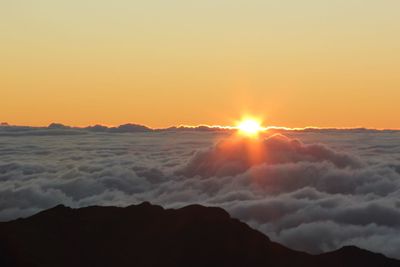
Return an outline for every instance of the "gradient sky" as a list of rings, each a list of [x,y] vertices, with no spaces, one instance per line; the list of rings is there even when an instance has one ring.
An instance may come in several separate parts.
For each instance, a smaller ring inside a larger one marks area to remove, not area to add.
[[[0,120],[14,124],[41,125],[57,122],[79,126],[99,123],[109,125],[133,122],[159,127],[181,124],[207,124],[230,125],[244,113],[252,114],[265,118],[265,124],[292,127],[314,126],[400,128],[400,0],[259,0],[204,0],[200,1],[182,0],[115,1],[101,0],[5,0],[0,3]]]

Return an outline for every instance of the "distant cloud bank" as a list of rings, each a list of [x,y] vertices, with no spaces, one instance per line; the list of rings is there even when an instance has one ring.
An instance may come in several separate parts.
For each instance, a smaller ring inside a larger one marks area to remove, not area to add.
[[[223,132],[230,133],[235,131],[234,127],[228,126],[211,126],[207,125],[189,126],[184,125],[178,126],[173,126],[166,128],[152,128],[142,125],[130,123],[120,125],[115,127],[111,127],[102,125],[95,125],[84,127],[75,127],[69,126],[59,123],[52,123],[46,127],[22,126],[9,124],[6,122],[0,122],[0,136],[10,136],[33,135],[71,135],[84,134],[92,132],[119,133],[155,132]],[[272,127],[268,127],[268,133],[283,133],[303,132],[334,133],[338,132],[347,133],[393,133],[400,132],[400,130],[390,129],[379,129],[357,128],[322,128],[314,127],[298,128]]]

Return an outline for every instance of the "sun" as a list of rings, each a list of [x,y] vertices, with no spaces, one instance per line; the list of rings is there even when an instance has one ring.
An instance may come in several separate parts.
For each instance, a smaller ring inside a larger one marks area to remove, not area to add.
[[[244,119],[237,124],[236,128],[238,129],[239,133],[245,136],[252,137],[257,137],[259,133],[263,130],[264,130],[259,120],[250,118],[246,118],[248,119]]]

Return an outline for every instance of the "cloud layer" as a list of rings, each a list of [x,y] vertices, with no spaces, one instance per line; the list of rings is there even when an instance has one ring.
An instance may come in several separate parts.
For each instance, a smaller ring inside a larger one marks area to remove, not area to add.
[[[398,132],[340,131],[317,132],[311,131],[288,132],[283,135],[271,135],[260,141],[232,138],[228,133],[208,131],[136,131],[136,126],[124,128],[120,131],[99,131],[70,129],[56,125],[51,128],[36,129],[28,128],[14,130],[15,134],[9,130],[0,132],[0,220],[6,220],[28,215],[60,203],[75,207],[91,205],[126,205],[146,200],[169,207],[178,207],[192,203],[224,207],[233,215],[265,233],[272,239],[293,248],[314,253],[331,250],[350,243],[400,259],[400,145]]]

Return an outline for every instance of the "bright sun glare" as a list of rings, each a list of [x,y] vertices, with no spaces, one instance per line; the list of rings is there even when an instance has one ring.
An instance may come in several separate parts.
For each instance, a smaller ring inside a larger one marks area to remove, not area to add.
[[[260,122],[258,120],[254,119],[244,119],[238,123],[237,128],[238,129],[240,134],[251,137],[256,137],[259,133],[259,132],[263,130],[263,129]]]

